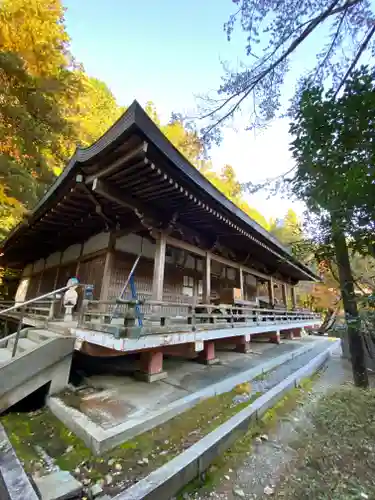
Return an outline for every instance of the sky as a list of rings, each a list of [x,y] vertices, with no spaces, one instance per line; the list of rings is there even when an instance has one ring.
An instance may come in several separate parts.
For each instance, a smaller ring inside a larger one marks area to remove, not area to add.
[[[236,7],[231,0],[132,0],[65,0],[66,13],[65,17],[67,30],[71,38],[71,50],[78,62],[82,63],[88,74],[105,81],[121,105],[128,105],[135,99],[143,105],[152,100],[163,121],[167,121],[173,111],[192,115],[197,104],[196,96],[205,94],[218,88],[223,74],[222,62],[227,61],[235,69],[241,60],[245,60],[245,36],[239,29],[229,43],[222,27]],[[267,178],[274,177],[290,169],[293,164],[289,150],[288,122],[277,119],[264,131],[244,131],[244,117],[238,115],[235,128],[225,128],[223,143],[211,151],[211,158],[216,169],[227,163],[233,166],[241,182],[260,182]],[[282,217],[290,206],[301,214],[303,206],[278,197],[269,199],[265,192],[247,197],[248,202],[267,218]],[[283,90],[283,97],[286,101],[293,93],[295,77],[312,61],[311,51],[307,46],[303,53],[296,58]]]

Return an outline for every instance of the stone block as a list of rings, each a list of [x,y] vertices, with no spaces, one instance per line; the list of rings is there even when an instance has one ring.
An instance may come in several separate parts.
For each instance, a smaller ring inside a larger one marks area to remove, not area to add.
[[[83,488],[82,484],[78,481],[67,471],[58,471],[39,478],[35,478],[35,483],[41,495],[41,500],[66,500],[73,499],[82,493]]]

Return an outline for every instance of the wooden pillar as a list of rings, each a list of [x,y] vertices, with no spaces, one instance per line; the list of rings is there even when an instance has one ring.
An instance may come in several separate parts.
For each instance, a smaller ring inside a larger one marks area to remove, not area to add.
[[[269,302],[271,306],[273,306],[275,302],[274,291],[274,285],[273,280],[271,277],[269,283],[268,281],[268,286]]]
[[[164,273],[165,265],[166,243],[166,235],[161,232],[156,239],[156,245],[154,263],[152,298],[157,301],[162,301],[163,297]]]
[[[285,306],[286,309],[288,304],[287,297],[287,285],[284,283],[282,283],[282,300]]]
[[[115,237],[114,233],[110,233],[108,249],[106,254],[103,273],[103,277],[101,286],[100,299],[101,301],[105,301],[109,299],[108,295],[111,279],[111,275],[113,266],[114,256]]]
[[[296,292],[296,288],[295,286],[291,286],[291,294],[292,308],[295,309],[296,309],[297,303]]]
[[[104,266],[103,277],[101,286],[100,297],[100,301],[104,301],[108,300],[108,295],[110,283],[111,275],[111,273],[113,265],[114,255],[112,251],[108,250],[106,254]]]
[[[240,290],[241,288],[241,299],[243,300],[245,299],[244,294],[244,279],[243,270],[241,266],[239,268]]]
[[[211,291],[211,256],[209,252],[207,252],[206,255],[204,267],[203,286],[203,303],[208,304],[210,303]]]

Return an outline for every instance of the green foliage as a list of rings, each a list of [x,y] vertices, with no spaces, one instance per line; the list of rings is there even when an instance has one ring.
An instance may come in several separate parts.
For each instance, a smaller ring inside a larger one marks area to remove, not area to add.
[[[292,250],[294,245],[300,242],[303,238],[302,229],[302,225],[296,213],[291,209],[289,209],[283,219],[278,219],[270,221],[270,233],[274,235],[281,243]]]
[[[89,77],[82,71],[76,73],[82,89],[75,103],[76,112],[71,116],[70,121],[74,127],[79,143],[84,146],[89,146],[106,132],[120,117],[124,113],[125,108],[119,106],[113,94],[105,83],[93,77]]]
[[[375,90],[373,70],[363,67],[348,80],[341,96],[337,100],[333,90],[325,94],[322,88],[309,87],[303,92],[295,118],[290,129],[295,138],[292,144],[292,151],[298,167],[296,174],[291,182],[291,188],[295,195],[306,203],[309,210],[317,215],[326,227],[329,223],[328,212],[339,220],[343,230],[352,237],[352,246],[362,253],[374,253],[373,230],[373,222],[375,218],[375,209],[372,200],[375,194],[375,155],[373,117],[375,106]]]
[[[355,385],[368,388],[368,380],[364,356],[364,347],[361,331],[349,248],[364,255],[375,255],[375,244],[373,236],[375,213],[373,201],[375,193],[375,154],[373,120],[375,105],[374,69],[363,67],[347,80],[341,96],[332,90],[324,94],[321,88],[308,86],[302,95],[291,130],[295,138],[292,144],[293,155],[297,163],[297,171],[290,183],[292,190],[297,197],[305,202],[310,213],[315,215],[317,240],[320,245],[320,252],[327,260],[337,264],[338,274],[345,313]]]
[[[62,143],[72,140],[71,130],[65,118],[65,111],[62,104],[67,88],[71,92],[68,66],[72,63],[67,48],[68,38],[63,25],[63,9],[59,1],[46,2],[39,0],[6,0],[0,4],[0,97],[1,102],[0,139],[0,187],[1,191],[0,226],[3,234],[9,230],[12,225],[20,219],[24,211],[32,207],[54,179],[54,172],[65,159]]]
[[[2,231],[6,230],[13,221],[18,219],[22,213],[23,209],[32,207],[52,181],[54,177],[53,168],[62,158],[58,142],[61,134],[69,135],[69,128],[61,114],[54,92],[48,89],[44,80],[27,72],[25,63],[16,53],[2,51],[0,55],[0,96],[2,104],[1,109],[0,134],[0,178],[1,214],[3,218]]]
[[[69,51],[69,39],[64,26],[64,10],[60,0],[5,0],[0,5],[0,152],[0,238],[4,237],[15,224],[22,219],[25,212],[33,207],[60,172],[78,144],[89,145],[104,133],[118,118],[123,110],[117,104],[111,92],[103,82],[89,77],[75,63]]]

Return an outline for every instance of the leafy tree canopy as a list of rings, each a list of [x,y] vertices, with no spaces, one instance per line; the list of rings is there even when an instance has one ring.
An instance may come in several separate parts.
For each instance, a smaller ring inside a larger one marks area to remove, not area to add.
[[[375,255],[374,229],[375,209],[372,201],[375,195],[375,157],[373,115],[375,107],[375,89],[374,70],[363,67],[352,75],[346,83],[342,95],[336,97],[334,91],[324,92],[321,87],[309,86],[303,91],[295,119],[290,129],[293,136],[292,151],[297,164],[296,173],[288,182],[293,193],[301,200],[305,202],[310,212],[318,215],[322,244],[329,228],[323,233],[322,228],[330,224],[330,217],[333,213],[336,220],[340,221],[343,230],[351,237],[350,242],[351,246],[360,252]]]
[[[328,262],[332,261],[337,267],[347,324],[347,335],[352,362],[354,381],[357,386],[368,387],[368,379],[364,357],[364,346],[374,341],[371,333],[365,344],[362,339],[369,334],[368,329],[362,327],[357,302],[355,280],[350,259],[350,251],[375,256],[374,223],[375,212],[372,200],[375,194],[375,156],[373,117],[375,106],[374,93],[374,69],[362,67],[351,74],[346,81],[342,93],[338,95],[336,91],[332,90],[326,93],[319,87],[308,85],[302,94],[291,131],[294,136],[292,151],[297,164],[297,171],[289,183],[294,194],[304,201],[316,221],[317,233],[316,243],[320,244],[320,250]]]

